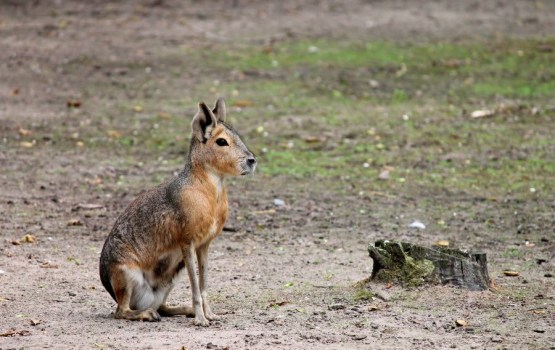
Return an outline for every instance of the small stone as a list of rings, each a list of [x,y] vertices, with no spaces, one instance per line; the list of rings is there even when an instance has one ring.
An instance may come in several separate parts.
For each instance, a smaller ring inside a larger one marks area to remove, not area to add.
[[[346,306],[345,305],[340,303],[335,303],[337,304],[332,304],[328,306],[328,309],[331,310],[341,310],[346,308]]]
[[[417,220],[417,221],[412,222],[408,227],[410,228],[425,229],[426,227],[423,223]]]
[[[435,245],[441,247],[447,247],[449,246],[449,242],[445,240],[440,240],[436,242],[435,241]]]
[[[390,172],[389,170],[385,170],[381,172],[380,173],[378,176],[379,179],[382,180],[388,180],[390,177]]]
[[[285,204],[284,200],[277,198],[276,197],[273,201],[274,205],[279,206],[284,206]]]
[[[78,295],[75,293],[76,292],[70,291],[68,292],[69,296],[72,296],[73,297]]]
[[[460,327],[465,327],[469,324],[468,323],[467,321],[463,319],[460,319],[455,321],[455,324]]]

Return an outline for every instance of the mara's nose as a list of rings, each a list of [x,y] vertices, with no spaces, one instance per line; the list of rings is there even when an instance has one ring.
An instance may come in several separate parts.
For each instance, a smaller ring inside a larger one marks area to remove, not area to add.
[[[249,157],[247,160],[247,164],[252,167],[252,166],[256,164],[256,159],[253,157]]]

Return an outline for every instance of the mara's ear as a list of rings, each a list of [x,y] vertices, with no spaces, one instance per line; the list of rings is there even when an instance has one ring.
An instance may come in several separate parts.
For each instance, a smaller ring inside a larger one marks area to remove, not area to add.
[[[226,114],[226,109],[225,100],[221,97],[219,98],[218,98],[212,111],[215,116],[216,116],[217,120],[221,122],[225,122]]]
[[[198,111],[193,119],[192,124],[192,128],[193,136],[203,143],[210,137],[212,131],[216,126],[217,122],[216,118],[210,109],[206,105],[203,101],[198,105],[199,107]]]

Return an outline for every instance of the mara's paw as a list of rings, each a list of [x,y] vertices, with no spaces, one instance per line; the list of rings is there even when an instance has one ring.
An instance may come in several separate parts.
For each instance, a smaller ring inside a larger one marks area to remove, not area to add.
[[[200,326],[205,327],[209,326],[209,321],[203,315],[202,317],[196,316],[194,320],[193,319],[193,324],[196,326]]]
[[[154,322],[158,322],[161,321],[161,317],[159,313],[156,311],[152,309],[146,309],[140,313],[138,319],[142,321]]]
[[[207,313],[205,311],[205,315],[208,320],[213,321],[217,321],[221,319],[221,317],[217,315],[216,314],[211,312]]]

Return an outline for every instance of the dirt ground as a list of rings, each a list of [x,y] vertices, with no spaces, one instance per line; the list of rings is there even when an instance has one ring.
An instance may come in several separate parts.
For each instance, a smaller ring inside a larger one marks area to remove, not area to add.
[[[42,1],[0,1],[0,305],[0,349],[270,349],[517,349],[555,349],[555,294],[553,278],[554,254],[554,203],[552,195],[533,202],[492,202],[477,198],[436,194],[426,199],[445,203],[446,208],[472,209],[474,213],[488,213],[490,231],[500,232],[498,238],[463,235],[484,228],[481,220],[461,214],[459,230],[448,235],[451,242],[487,251],[497,291],[471,292],[446,286],[423,287],[410,290],[397,286],[370,285],[376,298],[356,298],[354,284],[370,275],[372,264],[365,246],[379,238],[405,239],[420,244],[433,244],[438,232],[407,229],[411,219],[430,219],[418,196],[410,193],[379,193],[361,196],[348,180],[327,182],[261,174],[228,182],[231,206],[228,226],[236,232],[224,232],[211,248],[209,283],[213,309],[224,318],[204,329],[193,326],[191,318],[165,318],[159,323],[125,322],[111,317],[116,306],[100,283],[97,267],[101,246],[117,216],[139,191],[171,176],[179,167],[163,158],[183,159],[185,142],[177,142],[170,152],[134,149],[131,156],[125,148],[79,147],[74,141],[85,135],[95,138],[112,125],[134,123],[116,110],[108,117],[97,117],[124,101],[133,101],[138,93],[166,102],[169,113],[193,112],[194,104],[186,107],[171,103],[183,96],[203,95],[194,88],[205,80],[217,79],[212,67],[171,72],[156,60],[157,52],[174,53],[180,45],[191,49],[222,45],[242,47],[292,39],[328,37],[404,41],[480,39],[502,35],[507,37],[554,36],[555,9],[549,1],[274,1],[138,1],[116,2]],[[539,239],[534,245],[545,260],[525,276],[510,278],[501,273],[510,263],[501,253],[504,242],[521,240],[513,231],[518,222],[511,216],[514,211],[526,212]],[[135,91],[127,88],[136,78],[135,68],[121,68],[139,61],[157,74],[154,80],[161,90]],[[190,291],[185,276],[169,297],[172,304],[190,303]],[[112,83],[110,90],[92,96],[86,92],[92,86]],[[33,243],[12,244],[27,234],[37,237]],[[87,101],[81,108],[67,109],[67,101]],[[33,133],[34,144],[21,143],[27,131]],[[456,319],[466,319],[468,327],[456,327]],[[284,199],[285,206],[274,206],[274,198]],[[142,162],[130,166],[129,156]]]

